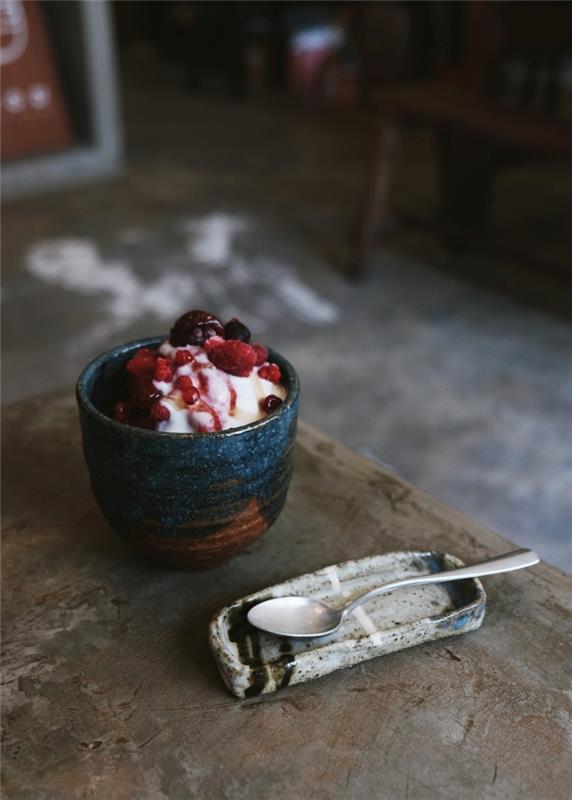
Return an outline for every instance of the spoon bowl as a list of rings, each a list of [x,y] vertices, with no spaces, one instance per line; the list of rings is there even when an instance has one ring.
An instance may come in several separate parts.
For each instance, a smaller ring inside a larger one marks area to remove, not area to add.
[[[341,612],[317,600],[310,598],[298,596],[287,596],[272,599],[259,603],[249,610],[247,617],[249,623],[262,630],[277,635],[295,638],[308,638],[318,636],[324,636],[337,630],[342,623],[343,617]]]

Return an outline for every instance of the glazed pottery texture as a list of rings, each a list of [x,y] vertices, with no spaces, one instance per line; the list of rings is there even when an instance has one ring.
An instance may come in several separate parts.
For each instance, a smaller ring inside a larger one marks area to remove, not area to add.
[[[242,427],[219,432],[198,434],[160,433],[119,423],[108,416],[114,403],[125,395],[125,362],[141,347],[157,348],[165,337],[156,337],[123,345],[100,356],[88,365],[79,378],[77,392],[84,452],[96,501],[112,528],[124,539],[146,554],[175,567],[202,569],[216,566],[247,547],[273,524],[284,506],[293,468],[293,455],[299,400],[299,380],[292,366],[276,352],[270,351],[270,360],[280,366],[288,394],[282,405],[263,419]]]
[[[285,686],[308,681],[388,653],[445,637],[462,634],[477,629],[481,624],[485,614],[486,596],[481,582],[477,578],[438,584],[405,588],[374,598],[347,617],[339,631],[329,636],[306,640],[277,637],[258,630],[248,623],[247,613],[252,606],[265,599],[289,595],[308,596],[339,607],[373,588],[393,580],[462,567],[463,563],[452,555],[433,552],[399,552],[373,556],[332,565],[268,588],[236,601],[219,612],[210,624],[210,645],[225,683],[232,693],[241,698],[272,692]]]

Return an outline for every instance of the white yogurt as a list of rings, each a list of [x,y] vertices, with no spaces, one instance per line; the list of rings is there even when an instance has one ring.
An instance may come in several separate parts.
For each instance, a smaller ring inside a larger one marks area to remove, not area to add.
[[[167,339],[159,348],[161,355],[170,359],[173,372],[173,380],[169,382],[154,381],[154,385],[164,398],[160,401],[170,412],[169,420],[156,424],[159,431],[182,433],[204,432],[229,429],[251,423],[266,416],[260,407],[261,401],[270,394],[284,400],[287,394],[286,387],[258,377],[259,366],[254,367],[250,375],[246,377],[235,376],[215,367],[202,347],[196,346],[174,347]],[[199,399],[192,405],[185,404],[181,390],[176,387],[177,378],[187,375],[200,393]],[[177,351],[188,351],[193,358],[191,362],[177,367],[174,362]]]

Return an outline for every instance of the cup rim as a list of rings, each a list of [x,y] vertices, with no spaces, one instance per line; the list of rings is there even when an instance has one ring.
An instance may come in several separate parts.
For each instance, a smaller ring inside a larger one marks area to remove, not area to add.
[[[269,355],[287,373],[288,393],[282,404],[275,410],[261,419],[237,427],[219,431],[181,433],[141,428],[123,423],[113,419],[98,409],[91,400],[88,389],[89,384],[97,370],[110,359],[143,347],[152,347],[160,345],[168,336],[164,335],[134,340],[115,347],[100,354],[87,364],[80,374],[76,386],[76,396],[78,404],[84,411],[99,422],[124,433],[129,432],[136,435],[169,437],[181,440],[206,437],[215,438],[225,438],[265,427],[292,407],[299,395],[300,385],[299,378],[294,368],[287,359],[275,350],[268,348]]]

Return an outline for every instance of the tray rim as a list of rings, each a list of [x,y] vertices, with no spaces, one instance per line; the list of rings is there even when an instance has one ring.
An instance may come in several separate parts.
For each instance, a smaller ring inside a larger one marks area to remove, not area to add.
[[[461,559],[449,553],[437,550],[399,550],[373,554],[355,559],[350,559],[321,567],[310,572],[305,572],[238,598],[227,604],[214,614],[209,625],[209,645],[225,684],[234,695],[242,698],[235,689],[233,683],[233,674],[238,675],[247,667],[231,649],[228,634],[227,616],[235,608],[259,598],[285,596],[288,585],[297,582],[302,578],[315,576],[326,577],[327,571],[333,567],[338,569],[386,557],[419,557],[443,559],[444,563],[452,569],[466,565]],[[439,638],[467,632],[480,626],[485,613],[487,596],[481,581],[477,578],[466,578],[475,586],[476,594],[474,600],[446,613],[422,617],[409,623],[405,623],[387,631],[405,628],[409,632],[413,632],[422,626],[433,628],[482,607],[481,615],[475,615],[478,624],[459,631],[454,631]],[[375,641],[385,631],[376,631],[347,641],[357,642],[363,650],[380,645]],[[335,639],[319,647],[321,654],[328,656],[339,646],[340,640]],[[315,651],[310,648],[297,655],[304,657]],[[262,662],[269,666],[277,664],[277,659]],[[409,645],[395,650],[407,649]],[[280,588],[280,594],[274,593]]]

